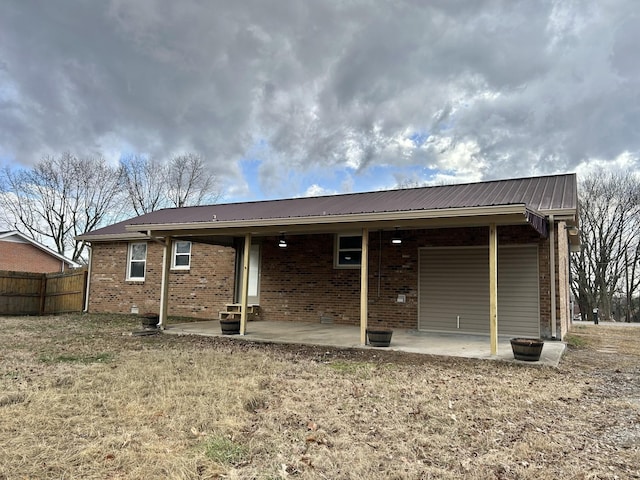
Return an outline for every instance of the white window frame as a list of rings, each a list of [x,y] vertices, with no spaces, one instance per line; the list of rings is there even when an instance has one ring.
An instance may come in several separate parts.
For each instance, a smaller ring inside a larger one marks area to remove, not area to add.
[[[129,244],[127,258],[127,280],[132,281],[144,281],[146,276],[146,268],[148,247],[147,246],[147,242],[137,242]],[[143,277],[133,277],[131,273],[131,267],[133,262],[139,262],[143,263]],[[133,251],[135,245],[144,245],[144,259],[133,259]]]
[[[188,241],[174,241],[172,249],[172,270],[190,270],[191,260],[192,242]],[[178,243],[189,244],[189,251],[186,253],[183,252],[181,253],[178,252]],[[186,265],[177,265],[177,256],[187,257],[188,261]]]
[[[360,259],[362,259],[362,233],[346,233],[344,234],[336,234],[335,238],[334,247],[334,268],[339,269],[361,269],[361,261],[357,263],[348,263],[350,264],[341,263],[340,259],[341,257],[341,253],[348,252],[359,252],[360,256]],[[340,248],[340,239],[346,237],[357,237],[361,239],[360,248]]]

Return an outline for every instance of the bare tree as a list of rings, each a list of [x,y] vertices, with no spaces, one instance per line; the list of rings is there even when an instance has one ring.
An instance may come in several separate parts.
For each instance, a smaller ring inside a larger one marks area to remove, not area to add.
[[[404,178],[401,180],[397,181],[396,187],[394,188],[399,189],[411,189],[425,186],[425,183],[418,180],[414,178]]]
[[[627,267],[625,303],[626,313],[626,321],[640,321],[640,299],[637,294],[640,292],[640,241],[637,241],[635,246],[631,245],[625,258]]]
[[[122,178],[131,205],[136,214],[140,215],[151,212],[164,207],[163,202],[163,191],[165,187],[166,176],[165,167],[153,158],[147,158],[140,156],[133,156],[128,158],[121,160],[120,165]]]
[[[155,159],[138,156],[121,161],[121,173],[132,208],[139,215],[163,208],[199,205],[206,203],[214,203],[219,199],[220,195],[217,189],[216,177],[207,170],[204,160],[200,155],[191,153],[174,157],[166,163],[161,163]]]
[[[202,204],[205,200],[209,203],[213,203],[219,199],[219,193],[215,192],[216,184],[216,180],[214,175],[207,171],[204,161],[200,155],[189,153],[189,154],[177,156],[171,159],[168,165],[168,174],[167,179],[169,184],[168,195],[169,200],[174,207],[181,207]]]
[[[101,225],[117,218],[119,212],[116,199],[120,190],[120,183],[117,169],[109,166],[102,157],[79,158],[69,153],[65,153],[57,157],[46,156],[31,170],[24,169],[12,170],[8,167],[0,172],[0,215],[5,223],[32,236],[36,240],[54,245],[56,250],[61,254],[69,256],[75,261],[82,261],[85,246],[85,242],[76,240],[75,236],[92,230]]]
[[[613,173],[601,171],[584,179],[581,183],[579,200],[582,249],[572,263],[572,272],[573,276],[572,289],[583,315],[591,316],[594,308],[598,308],[602,317],[608,319],[613,317],[613,297],[624,293],[630,301],[640,286],[637,272],[640,252],[638,230],[640,226],[640,185],[632,173]]]

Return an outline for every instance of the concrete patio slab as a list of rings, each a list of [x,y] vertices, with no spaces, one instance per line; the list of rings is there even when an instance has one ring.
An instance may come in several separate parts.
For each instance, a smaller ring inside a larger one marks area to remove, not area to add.
[[[391,345],[387,347],[373,347],[360,344],[360,328],[356,326],[316,323],[261,321],[247,323],[246,335],[232,337],[249,341],[317,345],[332,347],[393,350],[398,351],[434,355],[508,361],[525,364],[537,365],[558,366],[566,346],[563,342],[549,340],[545,342],[540,360],[536,362],[527,362],[514,360],[509,337],[499,337],[498,355],[491,355],[489,337],[485,335],[474,335],[435,333],[412,330],[404,330],[394,329]],[[163,333],[182,335],[222,336],[219,321],[215,320],[171,325],[167,326]]]

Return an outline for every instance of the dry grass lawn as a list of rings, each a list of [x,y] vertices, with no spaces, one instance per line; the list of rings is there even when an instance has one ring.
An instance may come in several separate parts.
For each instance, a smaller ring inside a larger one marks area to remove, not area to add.
[[[423,356],[379,350],[351,350],[256,344],[237,339],[128,335],[137,328],[137,320],[128,316],[0,317],[0,479],[122,479],[289,478],[312,479],[619,479],[640,478],[640,327],[575,326],[568,340],[572,345],[558,369],[512,363]]]

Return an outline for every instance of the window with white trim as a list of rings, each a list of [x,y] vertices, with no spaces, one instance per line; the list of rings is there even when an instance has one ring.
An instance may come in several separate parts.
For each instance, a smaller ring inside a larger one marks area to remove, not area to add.
[[[190,268],[191,246],[192,245],[190,241],[175,241],[173,244],[173,256],[172,269],[184,269],[186,270]]]
[[[127,275],[127,280],[142,281],[145,279],[146,263],[147,247],[147,243],[130,243],[128,252]]]
[[[336,268],[360,268],[362,256],[362,235],[344,234],[336,235],[335,259],[334,263]]]

